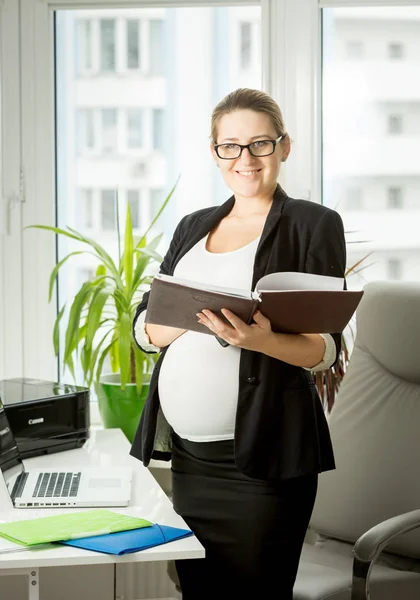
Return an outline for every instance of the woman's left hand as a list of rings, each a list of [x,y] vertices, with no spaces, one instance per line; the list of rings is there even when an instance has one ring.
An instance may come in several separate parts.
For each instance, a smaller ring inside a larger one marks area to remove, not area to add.
[[[231,325],[224,322],[212,312],[208,310],[204,310],[197,314],[198,322],[204,325],[216,335],[226,341],[231,345],[253,351],[262,352],[269,338],[273,334],[270,321],[260,311],[256,311],[253,316],[254,323],[248,325],[233,313],[226,309],[222,309],[222,313]]]

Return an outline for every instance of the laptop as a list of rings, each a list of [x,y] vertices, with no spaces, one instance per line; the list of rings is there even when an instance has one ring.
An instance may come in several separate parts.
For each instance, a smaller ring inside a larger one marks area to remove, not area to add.
[[[7,491],[15,508],[112,507],[123,507],[128,505],[131,497],[132,471],[130,467],[119,467],[69,468],[60,464],[59,455],[53,460],[56,464],[55,469],[26,469],[24,465],[4,408],[0,399],[0,475],[4,480]]]

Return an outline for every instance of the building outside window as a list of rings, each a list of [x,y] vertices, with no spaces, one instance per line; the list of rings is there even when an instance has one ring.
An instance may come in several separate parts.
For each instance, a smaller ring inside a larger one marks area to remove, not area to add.
[[[363,208],[363,195],[361,187],[352,187],[347,190],[346,199],[346,208],[349,210],[359,210]]]
[[[137,149],[142,147],[143,143],[143,115],[141,110],[133,109],[129,109],[126,114],[127,120],[127,147],[131,149]]]
[[[252,52],[252,24],[249,22],[240,22],[240,65],[241,69],[247,69],[251,66]]]
[[[56,45],[57,126],[57,203],[58,225],[94,230],[95,239],[107,249],[116,261],[118,254],[116,231],[116,193],[120,201],[120,227],[123,232],[126,201],[130,203],[135,236],[143,233],[161,207],[164,200],[181,174],[176,190],[164,212],[150,233],[151,238],[163,233],[159,254],[164,253],[178,219],[188,212],[226,200],[231,195],[215,167],[209,151],[210,109],[226,94],[240,86],[262,89],[261,9],[257,6],[113,8],[108,5],[106,10],[93,8],[56,10],[55,23]],[[66,262],[60,270],[59,307],[69,301],[78,290],[77,275],[80,268],[96,268],[95,258],[84,254]],[[241,22],[252,23],[251,68],[239,70],[239,26]],[[80,247],[74,240],[61,240],[57,261]],[[79,57],[91,43],[92,56],[83,61],[92,68],[81,70]],[[65,330],[67,319],[65,314],[60,322],[60,340]],[[77,382],[82,384],[80,368],[75,365]],[[85,30],[76,25],[78,21],[90,21]],[[223,55],[223,69],[220,64],[221,51]]]
[[[391,59],[400,59],[404,58],[404,48],[403,44],[399,43],[389,43],[388,46],[388,57]]]
[[[420,221],[420,131],[419,121],[420,82],[420,6],[396,6],[392,6],[347,6],[322,9],[322,180],[323,202],[328,206],[339,211],[343,219],[347,242],[347,268],[362,260],[360,273],[351,273],[346,280],[350,289],[361,289],[367,282],[386,278],[420,281],[419,263],[420,239],[418,229]],[[363,60],[353,65],[349,58],[360,58],[363,54]]]
[[[150,29],[149,33],[150,37],[150,59],[149,57],[150,64],[149,66],[150,74],[154,76],[161,76],[164,72],[164,49],[163,20],[158,20],[154,19],[150,21]]]
[[[130,207],[131,214],[132,224],[133,229],[140,229],[141,224],[140,221],[140,190],[130,189],[127,192],[127,202],[129,203]]]
[[[79,189],[80,205],[81,210],[79,214],[83,215],[80,225],[83,229],[93,229],[94,219],[93,194],[93,189]]]
[[[362,59],[365,54],[365,46],[363,42],[359,41],[352,40],[347,42],[346,49],[346,54],[349,59]]]
[[[116,33],[115,28],[115,19],[100,19],[100,69],[104,72],[113,72],[116,68],[116,41],[115,37]]]
[[[402,263],[400,259],[392,258],[387,261],[387,276],[389,280],[401,280],[402,278]]]
[[[88,19],[79,19],[77,22],[78,53],[78,62],[79,72],[83,73],[83,72],[91,70],[93,66],[92,55],[92,22]]]
[[[388,199],[387,204],[388,208],[393,209],[399,209],[403,208],[402,190],[401,187],[389,187],[387,191]]]
[[[101,226],[102,230],[107,231],[114,231],[116,228],[116,195],[114,189],[104,189],[100,191],[101,209]]]
[[[401,115],[397,115],[393,114],[394,115],[388,115],[388,133],[393,135],[397,135],[402,133],[403,127],[403,119]]]
[[[163,150],[164,146],[164,110],[159,108],[157,109],[153,109],[153,148],[156,150]]]
[[[79,108],[77,111],[77,146],[79,154],[82,154],[87,151],[92,151],[95,146],[94,115],[94,111],[90,108]]]
[[[127,49],[127,69],[140,69],[140,21],[137,19],[131,19],[126,21],[126,39]]]
[[[108,108],[106,109],[102,109],[101,113],[102,119],[102,151],[105,153],[115,153],[117,150],[117,110],[114,108]]]

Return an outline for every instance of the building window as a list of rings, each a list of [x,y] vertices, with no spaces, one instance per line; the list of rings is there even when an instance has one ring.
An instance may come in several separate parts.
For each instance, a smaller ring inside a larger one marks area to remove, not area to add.
[[[363,205],[363,198],[362,189],[359,187],[352,187],[347,190],[346,197],[346,208],[349,210],[358,210],[362,209]]]
[[[143,144],[142,125],[142,111],[135,109],[131,109],[127,111],[127,148],[134,149],[141,148]]]
[[[82,221],[81,226],[85,229],[93,229],[93,189],[81,189],[79,192],[81,210],[79,214],[83,215],[82,216]]]
[[[113,108],[109,108],[105,109],[102,109],[102,149],[104,153],[115,153],[117,148],[117,110]]]
[[[402,116],[400,115],[389,115],[388,118],[388,133],[393,135],[402,133],[403,125]]]
[[[163,75],[164,71],[164,58],[163,45],[164,41],[163,34],[163,20],[150,20],[150,71],[151,75],[158,76]]]
[[[399,209],[403,208],[402,189],[399,187],[388,187],[388,200],[387,204],[388,208],[393,209]]]
[[[402,263],[400,259],[394,259],[396,258],[392,259],[387,260],[387,269],[388,279],[391,280],[398,280],[402,279]]]
[[[101,71],[107,72],[111,72],[115,71],[116,65],[116,52],[115,29],[115,20],[111,19],[100,19],[100,65]]]
[[[363,42],[359,41],[348,41],[346,47],[346,53],[348,58],[351,59],[360,59],[364,57],[365,53],[365,47]]]
[[[163,150],[164,144],[164,110],[162,109],[153,109],[153,148],[157,150]]]
[[[77,21],[77,44],[78,60],[79,72],[81,72],[92,69],[92,24],[91,20],[85,19],[81,19]]]
[[[115,191],[111,189],[105,189],[101,191],[101,226],[104,231],[112,231],[116,230],[116,202]]]
[[[77,142],[78,152],[81,154],[86,151],[93,150],[95,145],[94,124],[94,114],[92,109],[88,108],[79,108],[77,115]]]
[[[132,224],[133,229],[140,229],[140,194],[139,190],[127,190],[127,201],[130,205]]]
[[[140,20],[128,20],[126,23],[127,63],[127,69],[140,69]]]
[[[160,188],[150,189],[150,220],[154,219],[161,207],[165,199],[164,194],[164,190]]]
[[[390,43],[388,46],[388,57],[391,59],[402,59],[404,56],[404,48],[403,44],[399,43]]]
[[[240,67],[243,69],[249,69],[251,65],[252,47],[252,24],[249,22],[240,22]]]

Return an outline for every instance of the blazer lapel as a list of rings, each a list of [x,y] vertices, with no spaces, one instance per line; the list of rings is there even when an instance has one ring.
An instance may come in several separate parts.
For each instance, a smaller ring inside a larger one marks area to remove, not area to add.
[[[253,276],[252,287],[253,291],[257,282],[265,273],[270,256],[272,251],[273,243],[279,228],[284,205],[288,196],[278,183],[274,195],[273,202],[269,211],[257,250],[255,258]]]

